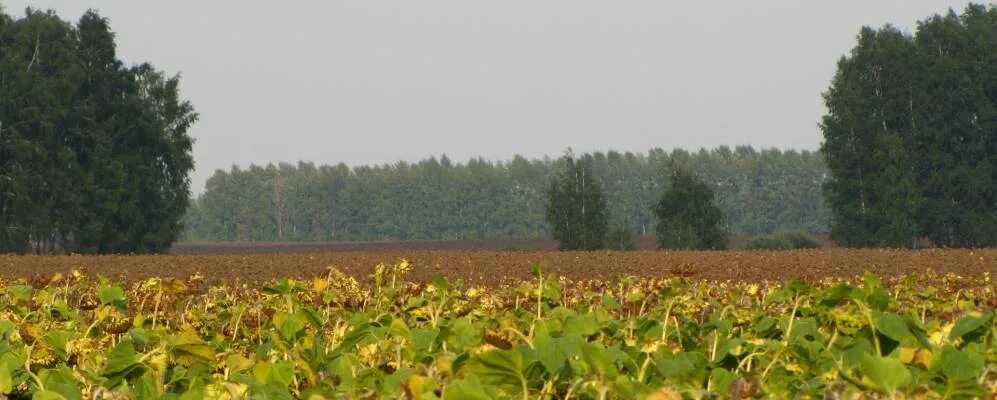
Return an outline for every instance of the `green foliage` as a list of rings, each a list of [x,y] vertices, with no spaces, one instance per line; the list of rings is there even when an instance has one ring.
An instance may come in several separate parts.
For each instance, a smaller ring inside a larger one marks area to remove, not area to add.
[[[606,248],[617,250],[635,250],[637,247],[637,243],[632,232],[629,227],[621,223],[617,223],[611,227],[606,236]]]
[[[24,17],[16,20],[0,12],[0,196],[0,252],[32,252],[121,253],[166,251],[182,230],[181,222],[190,196],[188,174],[193,168],[192,139],[185,133],[198,117],[190,104],[179,99],[179,78],[166,76],[147,64],[127,68],[116,58],[114,37],[107,20],[93,11],[86,12],[74,26],[52,13],[28,9]]]
[[[754,250],[762,249],[777,250],[820,248],[820,244],[811,237],[799,232],[781,232],[772,236],[758,237],[752,239],[747,242],[744,247],[745,249]]]
[[[153,278],[128,284],[91,278],[77,271],[42,282],[0,282],[0,397],[71,399],[110,398],[156,399],[161,398],[424,398],[484,399],[505,398],[983,398],[997,390],[997,376],[991,368],[997,349],[997,321],[989,305],[996,299],[988,277],[926,274],[881,280],[870,273],[862,279],[775,283],[692,281],[682,278],[571,281],[536,270],[535,279],[514,285],[469,287],[437,277],[430,285],[406,280],[411,264],[403,260],[396,264],[378,265],[363,283],[332,268],[323,276],[307,280],[281,279],[262,289],[221,285],[203,291],[199,277],[184,281]]]
[[[821,147],[831,176],[824,184],[827,205],[832,212],[831,237],[840,244],[858,247],[866,246],[915,247],[920,237],[928,237],[936,245],[951,247],[981,247],[997,245],[997,162],[997,143],[992,132],[997,131],[997,96],[997,80],[997,6],[969,5],[962,14],[935,15],[919,23],[914,37],[889,26],[880,29],[862,28],[855,48],[838,62],[837,72],[824,98],[829,112],[820,123],[826,140]]]
[[[558,241],[560,250],[593,250],[603,248],[606,244],[608,225],[607,207],[601,190],[584,160],[577,160],[569,153],[564,159],[564,169],[556,179],[552,181],[547,192],[547,202],[546,209],[547,221],[551,228],[551,237]]]
[[[712,189],[683,168],[673,166],[670,178],[670,187],[653,207],[654,214],[658,217],[656,232],[661,248],[680,249],[724,249],[727,245],[727,238],[722,228],[723,214],[714,202],[714,193]]]
[[[187,227],[184,240],[296,241],[331,240],[443,240],[549,236],[550,227],[546,222],[545,207],[548,185],[564,167],[564,160],[514,158],[503,162],[490,162],[478,159],[456,164],[444,156],[411,163],[404,162],[376,166],[316,165],[311,163],[281,164],[219,170],[207,181],[204,194],[192,202],[184,221]],[[822,203],[820,185],[826,172],[821,155],[805,151],[757,150],[747,146],[691,152],[654,149],[644,153],[596,152],[579,156],[588,166],[604,196],[609,214],[637,236],[652,236],[655,218],[649,206],[657,201],[667,183],[667,168],[673,159],[692,169],[716,191],[716,204],[725,214],[725,228],[732,233],[757,235],[789,230],[816,233],[825,233],[829,216]]]

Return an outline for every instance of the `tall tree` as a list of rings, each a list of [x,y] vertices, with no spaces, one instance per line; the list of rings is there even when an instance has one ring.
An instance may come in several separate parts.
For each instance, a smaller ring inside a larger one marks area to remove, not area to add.
[[[727,245],[727,238],[722,229],[723,215],[719,208],[714,204],[714,191],[683,167],[673,166],[670,178],[670,186],[653,207],[653,211],[657,218],[656,233],[661,248],[676,249],[724,249]]]
[[[881,30],[864,28],[859,35],[858,44],[849,57],[841,58],[831,89],[825,95],[825,103],[830,111],[821,124],[826,139],[822,148],[832,175],[825,185],[828,203],[834,214],[831,226],[831,236],[839,243],[852,246],[909,246],[916,242],[918,228],[913,217],[919,197],[912,184],[913,170],[909,154],[916,122],[912,109],[914,82],[913,48],[910,39],[892,27],[886,27]]]
[[[0,231],[0,251],[12,251],[104,253],[163,252],[179,236],[190,195],[188,176],[194,165],[190,154],[193,141],[185,133],[198,117],[189,103],[179,99],[179,79],[168,78],[148,64],[127,68],[116,58],[114,36],[106,19],[89,10],[74,27],[51,12],[40,12],[28,9],[25,17],[15,21],[4,15],[0,19],[0,156]]]
[[[921,65],[920,86],[924,100],[917,105],[920,128],[916,140],[918,185],[923,201],[917,215],[923,226],[923,234],[939,245],[954,247],[997,246],[997,125],[997,6],[969,5],[961,16],[951,12],[944,16],[936,15],[919,24],[915,44]]]
[[[997,152],[997,55],[997,8],[971,4],[961,16],[953,12],[920,22],[915,36],[907,36],[888,26],[881,29],[863,28],[850,55],[841,59],[831,87],[824,96],[829,112],[821,121],[825,139],[822,149],[831,176],[824,185],[827,203],[832,212],[831,236],[840,243],[852,246],[915,246],[919,237],[928,237],[937,245],[953,247],[997,246],[997,173],[993,167]]]
[[[551,236],[558,241],[560,250],[594,250],[604,247],[608,226],[608,214],[603,196],[587,164],[581,160],[576,160],[570,153],[562,159],[563,169],[556,180],[551,183],[547,193],[548,200],[546,209],[547,221],[551,227]]]

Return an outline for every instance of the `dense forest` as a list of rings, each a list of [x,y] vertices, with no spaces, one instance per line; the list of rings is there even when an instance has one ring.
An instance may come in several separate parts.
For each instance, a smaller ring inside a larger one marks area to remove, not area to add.
[[[548,236],[548,228],[545,218],[546,191],[564,161],[560,159],[528,159],[520,157],[497,163],[474,158],[462,164],[443,157],[413,163],[401,162],[389,165],[349,167],[345,165],[283,164],[219,170],[207,181],[205,192],[193,201],[185,219],[187,240],[238,240],[255,241],[475,239]],[[625,224],[635,235],[653,235],[655,219],[651,208],[663,192],[672,164],[688,168],[714,188],[727,232],[738,234],[767,234],[782,230],[824,233],[831,217],[822,205],[821,185],[827,174],[821,154],[804,151],[756,150],[750,147],[720,148],[695,152],[654,150],[644,153],[597,152],[576,157],[588,165],[605,196],[611,224]]]
[[[997,6],[970,5],[962,14],[937,15],[920,22],[914,36],[891,27],[862,29],[855,48],[840,61],[830,90],[824,95],[829,112],[821,124],[826,139],[821,150],[828,162],[830,177],[826,183],[827,203],[834,216],[830,233],[836,241],[847,246],[914,247],[920,238],[928,238],[936,245],[951,247],[981,247],[997,245]]]
[[[90,10],[75,24],[60,19],[55,13],[28,9],[22,18],[13,18],[0,11],[0,252],[34,252],[115,253],[167,251],[180,233],[180,223],[190,198],[188,173],[193,169],[192,142],[186,131],[198,118],[191,105],[179,98],[179,78],[165,75],[148,64],[125,66],[116,56],[115,37],[106,19]]]

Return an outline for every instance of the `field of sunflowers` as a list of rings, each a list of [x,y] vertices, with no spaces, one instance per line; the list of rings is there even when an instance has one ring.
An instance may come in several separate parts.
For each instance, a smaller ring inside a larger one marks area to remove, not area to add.
[[[32,279],[0,280],[0,399],[202,399],[285,399],[378,398],[413,399],[511,399],[912,398],[987,398],[997,393],[997,296],[989,273],[970,277],[929,272],[885,278],[870,274],[851,279],[793,280],[778,283],[699,280],[685,277],[568,280],[535,267],[532,279],[495,286],[479,286],[440,277],[423,283],[405,279],[413,264],[404,261],[378,265],[366,279],[357,279],[331,267],[325,275],[311,279],[278,279],[264,286],[207,284],[203,276],[116,281],[78,271]]]

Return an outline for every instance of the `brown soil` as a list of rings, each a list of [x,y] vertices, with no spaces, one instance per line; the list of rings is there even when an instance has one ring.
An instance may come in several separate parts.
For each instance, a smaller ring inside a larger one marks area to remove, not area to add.
[[[0,255],[0,277],[11,279],[44,276],[77,268],[118,279],[135,280],[152,276],[185,278],[196,272],[203,274],[209,282],[258,284],[280,277],[306,278],[324,274],[330,266],[361,279],[369,274],[373,266],[379,263],[392,263],[404,257],[415,264],[409,278],[415,281],[426,281],[440,275],[476,283],[494,284],[508,280],[530,279],[533,264],[543,265],[547,271],[573,279],[598,278],[610,279],[628,275],[643,277],[661,277],[677,275],[700,279],[753,281],[772,280],[778,281],[791,278],[814,279],[825,277],[854,277],[868,270],[883,276],[920,273],[929,269],[942,274],[953,273],[965,276],[981,276],[986,272],[997,273],[997,249],[969,250],[941,250],[830,249],[785,251],[673,251],[591,252],[452,250],[391,250],[264,254],[125,256],[20,256]]]

